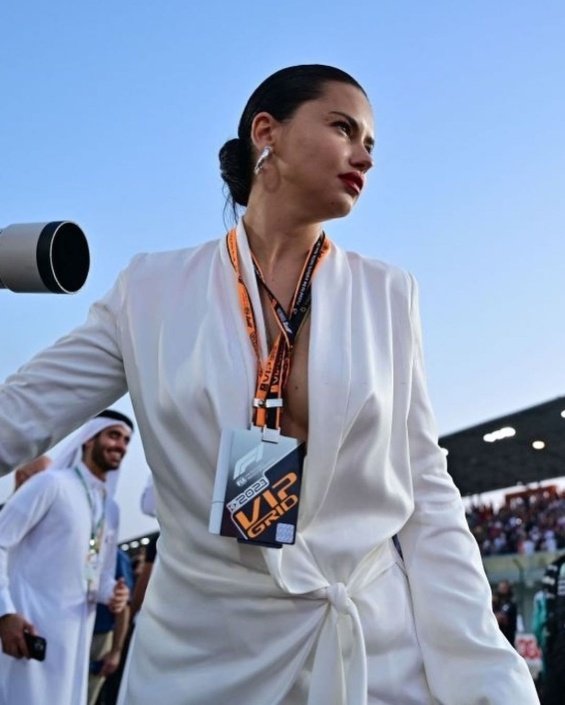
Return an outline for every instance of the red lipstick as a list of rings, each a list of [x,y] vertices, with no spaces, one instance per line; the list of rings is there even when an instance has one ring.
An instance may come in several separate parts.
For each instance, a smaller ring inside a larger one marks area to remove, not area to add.
[[[340,174],[339,177],[348,187],[358,195],[360,194],[363,188],[364,184],[364,179],[359,172],[348,172],[350,173]]]

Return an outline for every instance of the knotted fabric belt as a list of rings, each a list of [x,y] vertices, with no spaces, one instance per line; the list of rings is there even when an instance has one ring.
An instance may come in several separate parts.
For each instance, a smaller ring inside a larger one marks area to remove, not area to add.
[[[400,559],[390,540],[373,549],[361,560],[346,583],[339,582],[331,584],[323,577],[303,538],[283,554],[265,548],[265,555],[270,571],[280,588],[294,597],[327,602],[327,607],[323,613],[319,634],[314,646],[313,663],[307,705],[367,705],[367,660],[364,635],[355,597]],[[350,646],[346,663],[340,633],[347,629],[347,641]]]

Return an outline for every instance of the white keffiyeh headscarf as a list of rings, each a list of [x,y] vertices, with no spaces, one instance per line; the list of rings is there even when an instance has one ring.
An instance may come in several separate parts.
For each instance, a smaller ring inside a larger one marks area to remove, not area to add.
[[[133,423],[124,415],[108,409],[85,423],[54,458],[53,465],[54,470],[75,467],[82,461],[83,445],[104,430],[113,426],[120,425],[133,433]],[[106,489],[108,496],[115,497],[119,475],[119,468],[107,474]]]

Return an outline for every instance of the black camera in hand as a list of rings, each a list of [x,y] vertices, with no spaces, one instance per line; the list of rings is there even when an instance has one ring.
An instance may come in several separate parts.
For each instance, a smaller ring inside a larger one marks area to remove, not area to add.
[[[75,293],[81,288],[86,280],[90,265],[89,249],[85,234],[77,224],[69,221],[58,221],[42,223],[12,224],[0,230],[0,287],[16,292],[37,293]]]

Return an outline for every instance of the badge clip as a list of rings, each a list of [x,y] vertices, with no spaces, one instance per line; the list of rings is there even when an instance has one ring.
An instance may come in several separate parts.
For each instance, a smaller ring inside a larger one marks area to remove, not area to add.
[[[277,429],[272,429],[265,426],[261,430],[261,437],[263,442],[272,443],[278,443],[280,439],[280,431]]]

